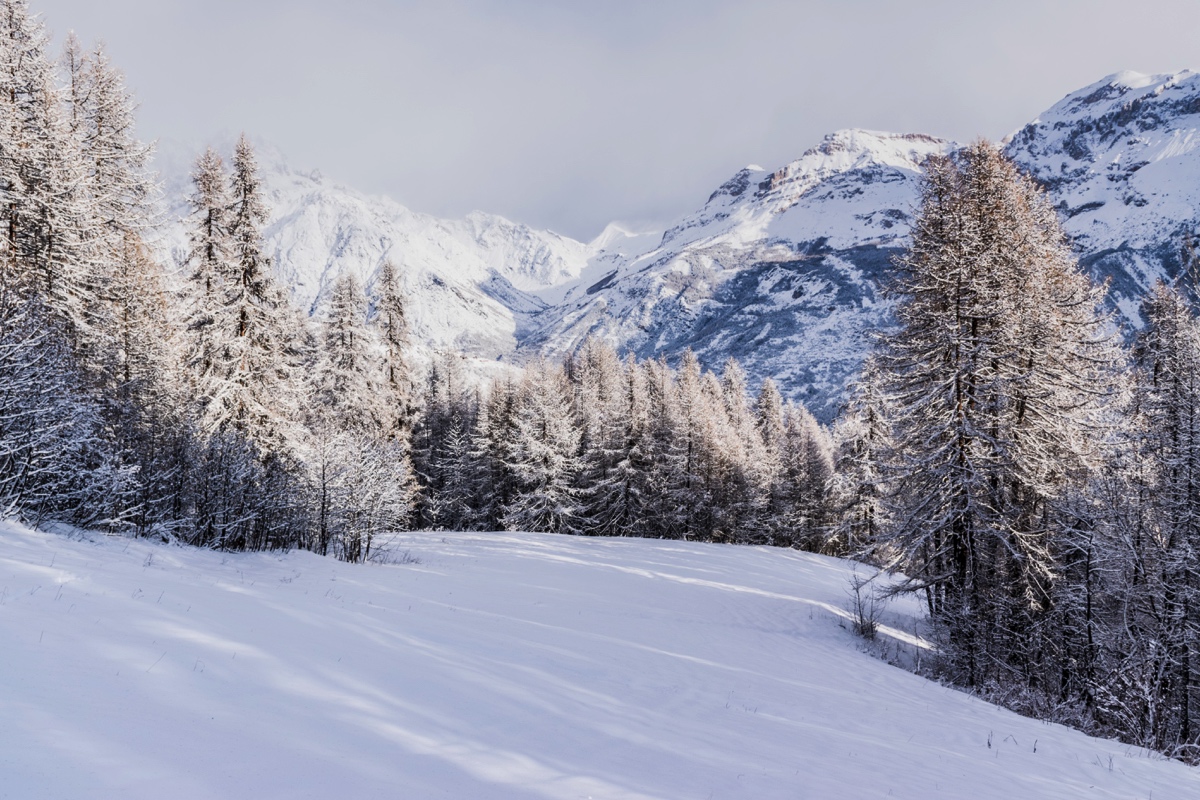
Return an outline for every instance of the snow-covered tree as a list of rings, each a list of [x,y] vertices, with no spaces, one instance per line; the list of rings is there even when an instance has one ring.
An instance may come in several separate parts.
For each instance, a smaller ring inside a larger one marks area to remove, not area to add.
[[[374,290],[375,302],[371,319],[381,344],[382,372],[381,394],[389,437],[397,441],[407,443],[415,423],[416,407],[411,367],[408,356],[411,343],[405,302],[396,269],[391,260],[385,260],[376,277]]]
[[[380,404],[381,389],[370,336],[367,325],[367,298],[354,276],[348,271],[338,277],[330,294],[326,316],[322,326],[322,358],[319,375],[316,401],[323,412],[336,420],[339,427],[379,436],[384,434],[386,424]]]
[[[910,248],[899,262],[897,331],[887,338],[879,359],[889,402],[885,411],[895,447],[892,463],[889,543],[897,555],[890,565],[907,571],[908,587],[925,591],[932,616],[944,633],[949,667],[955,677],[974,687],[1016,669],[1037,682],[1039,621],[1050,609],[1059,563],[1062,503],[1072,487],[1084,484],[1100,459],[1095,431],[1114,359],[1098,308],[1102,293],[1080,272],[1050,205],[1032,180],[1020,174],[994,146],[981,141],[952,158],[931,158]]]
[[[892,445],[880,383],[881,379],[874,360],[868,358],[852,388],[848,407],[838,420],[834,430],[835,462],[829,488],[830,527],[826,537],[825,548],[840,555],[865,557],[884,541],[883,532],[889,528],[884,497],[886,486],[883,468]]]
[[[561,367],[540,360],[527,367],[516,395],[512,435],[504,460],[514,479],[515,490],[502,518],[505,529],[561,533],[579,533],[579,506],[575,482],[580,466],[579,454],[580,432],[570,408],[570,386]]]

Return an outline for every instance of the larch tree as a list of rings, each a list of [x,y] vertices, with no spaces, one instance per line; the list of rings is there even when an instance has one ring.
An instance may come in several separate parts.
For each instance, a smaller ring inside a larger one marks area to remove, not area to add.
[[[834,464],[828,490],[830,522],[823,548],[838,555],[863,558],[868,556],[886,540],[883,533],[888,527],[884,465],[888,455],[893,449],[880,383],[881,379],[874,358],[868,358],[851,388],[849,405],[837,421],[833,432]],[[888,556],[880,554],[875,557],[885,561]]]
[[[888,566],[905,570],[908,588],[922,590],[941,633],[951,676],[972,687],[1017,673],[1035,690],[1048,691],[1042,621],[1050,610],[1062,541],[1062,502],[1071,488],[1085,483],[1100,459],[1096,429],[1115,357],[1099,309],[1102,293],[1079,270],[1051,207],[1039,188],[990,144],[981,141],[955,156],[931,158],[910,248],[897,264],[902,274],[896,285],[898,330],[886,338],[879,361],[888,400],[886,413],[893,440],[888,541],[896,556]]]
[[[1159,283],[1143,306],[1148,325],[1138,340],[1135,400],[1139,424],[1135,427],[1144,478],[1142,525],[1127,529],[1129,550],[1135,555],[1138,569],[1116,588],[1127,600],[1117,638],[1127,639],[1124,657],[1106,686],[1124,689],[1111,694],[1106,712],[1116,713],[1141,744],[1170,752],[1192,752],[1200,742],[1200,322],[1184,289]],[[1122,499],[1125,504],[1135,503],[1136,493],[1126,490]]]

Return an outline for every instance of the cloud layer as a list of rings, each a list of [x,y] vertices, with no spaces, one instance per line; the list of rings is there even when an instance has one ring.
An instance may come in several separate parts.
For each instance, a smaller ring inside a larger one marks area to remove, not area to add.
[[[86,43],[103,39],[140,98],[142,135],[202,142],[224,131],[244,130],[276,143],[295,162],[367,191],[385,193],[416,209],[456,217],[478,207],[586,240],[611,220],[666,221],[697,206],[718,183],[749,162],[772,168],[794,158],[830,131],[845,127],[927,132],[952,138],[1003,137],[1067,93],[1116,70],[1173,71],[1200,64],[1194,32],[1200,27],[1200,5],[1191,0],[1159,0],[1133,5],[1105,0],[1014,1],[986,9],[959,2],[700,0],[557,2],[550,0],[455,0],[412,2],[282,0],[189,2],[185,0],[31,0],[57,35],[74,28]]]

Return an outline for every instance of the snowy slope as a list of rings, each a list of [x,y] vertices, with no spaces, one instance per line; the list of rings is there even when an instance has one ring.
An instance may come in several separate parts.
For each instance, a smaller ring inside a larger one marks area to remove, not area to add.
[[[99,537],[73,540],[0,523],[0,798],[474,798],[1161,798],[1200,797],[1200,772],[1120,745],[1014,715],[860,653],[841,616],[850,563],[784,550],[645,540],[592,539],[522,534],[410,534],[397,543],[421,563],[355,566],[304,553],[235,555]],[[888,621],[907,630],[912,606],[899,606]]]
[[[742,170],[715,191],[702,209],[669,228],[656,248],[620,264],[596,282],[573,288],[564,302],[537,315],[538,328],[522,342],[525,348],[562,353],[576,347],[588,336],[597,336],[646,357],[676,356],[690,346],[707,366],[718,369],[728,356],[737,356],[755,382],[770,375],[793,399],[801,399],[825,420],[833,416],[847,378],[856,372],[869,345],[869,333],[886,324],[891,306],[879,297],[879,284],[889,268],[889,258],[904,244],[924,159],[955,147],[951,143],[923,135],[903,135],[852,130],[836,132],[798,159],[771,173],[754,166]]]

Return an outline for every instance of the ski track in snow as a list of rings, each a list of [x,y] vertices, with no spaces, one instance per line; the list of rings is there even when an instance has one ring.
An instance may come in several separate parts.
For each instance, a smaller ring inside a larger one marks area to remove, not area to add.
[[[844,611],[853,563],[777,549],[525,534],[407,533],[395,543],[421,563],[352,566],[306,553],[227,554],[96,536],[68,538],[2,522],[0,533],[0,797],[5,798],[933,798],[1200,798],[1200,774],[1177,762],[1013,714],[902,671],[859,651]],[[889,608],[885,633],[921,644],[912,634],[916,603],[899,600]]]

